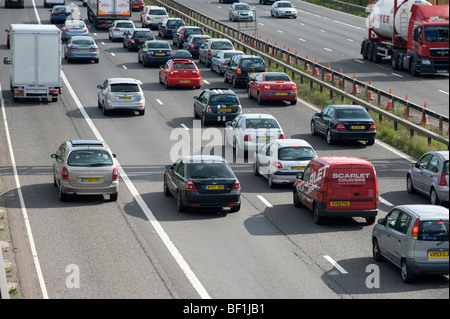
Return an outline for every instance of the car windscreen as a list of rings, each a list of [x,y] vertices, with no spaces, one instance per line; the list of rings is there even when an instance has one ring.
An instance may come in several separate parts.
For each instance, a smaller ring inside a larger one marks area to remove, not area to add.
[[[70,166],[109,166],[113,165],[113,160],[108,152],[101,150],[94,150],[75,150],[70,153],[68,159],[67,164]]]
[[[173,27],[177,28],[184,25],[184,22],[181,20],[171,20],[167,21],[167,26],[171,27],[172,29]]]
[[[233,45],[231,43],[227,42],[212,42],[211,45],[211,49],[216,50],[222,50],[233,49]]]
[[[288,75],[284,74],[266,74],[265,77],[265,81],[290,81],[290,79]]]
[[[430,221],[420,221],[419,225],[418,240],[431,241],[449,241],[449,220],[432,220]]]
[[[294,6],[290,3],[279,3],[278,6],[280,8],[291,8]]]
[[[239,104],[239,102],[237,96],[230,94],[215,94],[217,95],[212,95],[210,98],[210,104],[213,105],[217,105],[228,104],[230,105],[235,104]]]
[[[83,28],[85,27],[85,23],[83,21],[79,21],[69,20],[70,21],[66,21],[65,26],[67,28],[72,28],[76,29]]]
[[[245,5],[244,4],[240,5],[236,5],[235,7],[235,10],[243,10],[247,11],[252,9],[250,7],[249,5]]]
[[[234,175],[228,165],[224,163],[216,163],[208,162],[210,163],[201,162],[199,163],[189,163],[188,170],[188,178],[193,179],[199,179],[220,178],[234,178]]]
[[[371,119],[369,113],[364,110],[360,109],[339,109],[341,110],[337,110],[337,113],[336,117],[340,119]]]
[[[150,31],[137,31],[133,33],[133,38],[138,39],[153,39],[155,38],[152,32]]]
[[[120,22],[116,24],[116,28],[134,28],[134,27],[133,23],[129,22]]]
[[[276,120],[272,119],[268,118],[270,119],[246,119],[246,128],[248,129],[252,129],[271,128],[279,128],[279,126]]]
[[[315,153],[313,149],[309,147],[304,147],[293,146],[289,147],[283,147],[278,149],[278,159],[280,160],[284,160],[288,161],[291,160],[295,161],[306,160],[310,160],[316,157]]]
[[[76,45],[85,46],[93,45],[95,44],[94,40],[88,39],[72,39],[72,44]]]
[[[178,62],[174,63],[174,67],[172,68],[177,69],[195,69],[195,65],[194,64],[189,62],[183,63],[176,63]]]
[[[140,91],[139,86],[138,84],[132,83],[118,83],[114,84],[111,84],[111,92],[138,92]]]
[[[191,35],[203,34],[203,30],[199,28],[195,28],[193,29],[185,29],[185,30],[184,34],[186,38],[188,36]]]
[[[157,42],[151,41],[146,43],[146,47],[149,49],[170,49],[170,45],[167,43],[161,42]]]

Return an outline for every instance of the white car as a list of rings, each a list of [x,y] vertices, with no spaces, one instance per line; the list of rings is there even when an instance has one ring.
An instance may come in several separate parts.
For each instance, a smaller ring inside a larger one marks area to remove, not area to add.
[[[278,121],[271,114],[252,114],[242,114],[238,115],[231,121],[226,123],[224,139],[225,141],[225,146],[230,145],[237,149],[250,152],[254,152],[269,141],[277,139],[284,139],[285,135]]]
[[[295,182],[297,174],[304,171],[311,159],[317,157],[316,152],[310,144],[304,140],[300,139],[276,139],[267,143],[256,152],[254,156],[253,171],[256,176],[261,175],[267,178],[270,187],[272,188],[276,184],[292,184]]]
[[[271,16],[279,18],[284,17],[293,18],[297,18],[297,11],[290,1],[277,1],[272,5],[271,10]]]
[[[164,7],[150,6],[145,6],[140,15],[140,20],[142,24],[143,29],[144,28],[148,27],[152,29],[157,29],[159,24],[163,21],[164,18],[168,17],[168,13]]]
[[[115,20],[113,24],[109,29],[109,39],[113,41],[113,42],[118,39],[123,40],[124,34],[125,33],[129,31],[134,31],[135,27],[134,22],[130,20]]]
[[[233,3],[229,11],[229,20],[234,21],[248,21],[253,22],[254,18],[253,11],[249,4],[237,2],[238,3]]]

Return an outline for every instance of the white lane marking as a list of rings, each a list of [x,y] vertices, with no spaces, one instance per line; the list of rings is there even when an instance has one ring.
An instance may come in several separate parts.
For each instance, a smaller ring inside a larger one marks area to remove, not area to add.
[[[443,90],[437,90],[440,92],[444,94],[449,95],[449,92],[447,92]]]
[[[383,198],[384,197],[379,196],[379,201],[388,206],[394,206],[393,204]]]
[[[277,30],[277,32],[282,33],[284,32],[281,30]]]
[[[106,44],[102,41],[101,44],[104,45]]]
[[[343,268],[335,261],[329,256],[327,255],[322,256],[329,261],[333,266],[334,267],[339,270],[342,274],[347,274],[348,272]]]
[[[156,101],[161,105],[165,105],[163,103],[160,99],[156,99]]]
[[[393,75],[398,77],[402,77],[404,76],[394,73],[390,73]]]
[[[306,42],[306,40],[302,38],[298,38],[300,41],[305,42]]]
[[[111,54],[112,56],[116,56],[115,55],[112,51]]]
[[[256,196],[268,207],[270,208],[274,208],[273,207],[263,196],[259,195]]]
[[[183,124],[179,124],[187,131],[191,130],[186,126],[186,125],[182,123]]]
[[[44,299],[49,299],[41,268],[31,228],[29,219],[22,192],[18,173],[12,144],[11,139],[9,132],[9,128],[6,115],[3,97],[2,95],[1,84],[0,85],[0,103],[4,120],[4,125],[6,134],[7,142],[9,150],[11,163],[14,175],[15,182],[17,187],[17,191],[21,208],[22,213],[24,220],[31,250],[32,256],[36,270],[41,291]]]
[[[359,63],[363,64],[366,62],[356,59],[353,60]]]
[[[121,66],[125,69],[126,69],[128,68],[124,65]]]
[[[332,52],[334,51],[328,48],[324,48],[324,50],[331,52]]]
[[[352,25],[347,23],[336,20],[334,20],[334,22],[340,24],[354,28],[360,30],[365,30],[364,28],[357,26]]]
[[[347,41],[353,42],[355,40],[348,38]]]
[[[211,298],[199,280],[169,237],[161,225],[157,220],[150,209],[126,174],[119,162],[115,159],[117,165],[119,170],[119,174],[132,195],[152,225],[166,247],[196,291],[197,291],[202,299],[209,299]],[[66,84],[67,89],[71,95],[80,111],[97,139],[104,140],[100,133],[87,113],[74,91],[63,72],[62,71],[61,76]]]
[[[206,80],[203,80],[204,83],[208,85],[210,84],[210,82]]]

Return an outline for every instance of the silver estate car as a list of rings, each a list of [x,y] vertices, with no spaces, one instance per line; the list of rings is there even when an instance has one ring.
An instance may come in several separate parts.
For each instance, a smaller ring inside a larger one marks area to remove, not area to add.
[[[105,142],[97,140],[70,140],[61,144],[56,153],[50,155],[55,159],[53,166],[53,170],[54,186],[58,187],[58,192],[60,201],[66,201],[69,194],[88,195],[109,195],[111,201],[116,201],[118,196],[119,178],[118,169],[114,161],[115,156],[108,147]]]
[[[77,20],[67,19],[62,27],[61,38],[63,42],[67,42],[72,36],[90,36],[90,32],[85,23],[83,20]]]
[[[378,224],[374,227],[372,235],[373,258],[377,261],[388,260],[397,266],[401,269],[401,278],[406,283],[411,282],[416,275],[424,274],[445,275],[449,275],[449,209],[442,206],[428,205],[400,205],[393,208],[386,217],[378,220]]]
[[[429,197],[432,205],[437,205],[449,201],[449,151],[435,151],[426,153],[420,157],[418,161],[412,165],[407,174],[406,180],[407,184],[407,191],[411,194],[416,192],[416,191]]]
[[[101,85],[97,85],[98,91],[98,108],[102,109],[104,115],[108,115],[112,110],[121,109],[126,109],[138,111],[139,115],[145,115],[145,97],[141,86],[142,82],[136,79],[130,78],[108,78]]]
[[[117,40],[123,40],[124,34],[125,33],[131,31],[132,31],[136,28],[133,21],[129,20],[115,20],[113,24],[109,29],[109,39],[113,41],[113,42]]]
[[[94,60],[95,63],[99,63],[99,50],[98,46],[95,41],[91,36],[72,36],[68,41],[64,49],[64,56],[67,60],[68,63],[74,60]]]

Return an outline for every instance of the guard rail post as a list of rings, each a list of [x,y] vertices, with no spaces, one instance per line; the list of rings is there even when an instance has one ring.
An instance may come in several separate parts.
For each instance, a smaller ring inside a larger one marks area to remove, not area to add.
[[[0,299],[9,299],[8,283],[7,283],[5,267],[4,266],[3,256],[1,246],[0,249]]]

